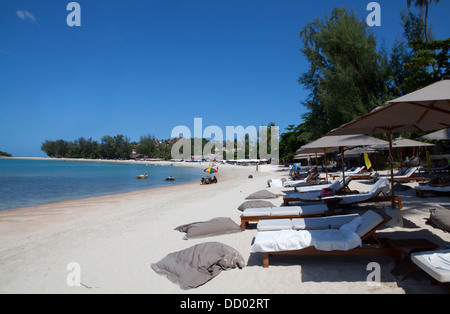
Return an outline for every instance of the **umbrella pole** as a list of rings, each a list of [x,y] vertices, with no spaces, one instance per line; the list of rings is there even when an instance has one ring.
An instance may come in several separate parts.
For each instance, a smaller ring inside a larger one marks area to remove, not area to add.
[[[326,175],[326,182],[328,182],[328,178],[327,163],[326,150],[324,147],[324,159],[325,163]]]
[[[346,187],[345,174],[344,159],[344,155],[343,148],[341,145],[340,150],[341,156],[342,168],[343,180],[344,188],[343,186],[343,190],[344,192]]]
[[[389,145],[389,154],[391,173],[391,197],[392,197],[391,201],[391,205],[394,210],[395,206],[395,202],[394,187],[393,162],[393,158],[392,139],[392,131],[390,128],[386,131],[388,131]]]

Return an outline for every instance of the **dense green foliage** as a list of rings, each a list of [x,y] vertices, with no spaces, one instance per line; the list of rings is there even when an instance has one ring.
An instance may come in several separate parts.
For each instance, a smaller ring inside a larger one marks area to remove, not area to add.
[[[0,152],[0,157],[12,157],[12,155],[8,153],[1,151]]]
[[[164,141],[157,140],[153,135],[142,136],[140,143],[131,142],[128,137],[121,135],[111,136],[107,135],[102,137],[100,142],[96,141],[91,138],[87,140],[82,137],[74,141],[56,140],[55,141],[47,140],[42,144],[41,148],[48,156],[57,157],[95,159],[125,159],[141,157],[169,159],[172,145],[172,141],[168,140]]]
[[[434,40],[427,30],[427,12],[424,18],[410,11],[401,13],[400,17],[404,30],[403,38],[395,42],[390,50],[385,47],[378,48],[376,38],[364,19],[358,18],[353,11],[342,8],[335,8],[330,15],[315,19],[304,27],[299,34],[303,45],[301,51],[309,64],[308,70],[301,74],[298,81],[309,93],[308,97],[300,103],[308,110],[301,118],[303,122],[298,125],[290,125],[280,137],[280,160],[291,163],[298,148],[322,136],[335,128],[371,111],[385,102],[435,82],[450,74],[449,65],[450,39]],[[431,1],[424,0],[420,1],[426,8]]]
[[[409,62],[404,64],[404,67],[410,71],[411,75],[406,78],[403,87],[409,90],[416,90],[424,87],[441,79],[442,77],[450,75],[450,37],[449,39],[432,41],[428,43],[425,43],[417,40],[409,43],[414,50],[416,55]]]
[[[100,143],[91,138],[87,140],[82,137],[74,141],[66,141],[61,139],[56,141],[46,140],[41,146],[41,150],[45,152],[48,156],[55,157],[80,158],[91,159],[97,158],[112,159],[128,159],[131,153],[133,148],[128,138],[121,135],[117,135],[113,137],[109,136],[103,136]]]

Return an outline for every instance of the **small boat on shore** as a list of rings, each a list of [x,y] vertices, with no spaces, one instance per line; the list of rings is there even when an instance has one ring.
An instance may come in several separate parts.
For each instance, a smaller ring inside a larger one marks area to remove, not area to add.
[[[148,178],[148,175],[146,174],[142,174],[144,175],[138,175],[136,176],[138,180],[139,179],[144,179]]]
[[[173,181],[176,179],[174,177],[170,176],[166,178],[165,177],[165,181]]]

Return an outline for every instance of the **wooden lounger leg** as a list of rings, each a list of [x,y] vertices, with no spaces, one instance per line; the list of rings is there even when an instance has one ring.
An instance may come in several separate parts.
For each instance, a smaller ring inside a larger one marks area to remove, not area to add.
[[[263,255],[263,266],[264,268],[268,268],[269,266],[269,253],[264,252],[262,253]]]
[[[396,197],[396,201],[398,202],[398,208],[401,209],[403,208],[402,204],[402,200],[401,197]]]

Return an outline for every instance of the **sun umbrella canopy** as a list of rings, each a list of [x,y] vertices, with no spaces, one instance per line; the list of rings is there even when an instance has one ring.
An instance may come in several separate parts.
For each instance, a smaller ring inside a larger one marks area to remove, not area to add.
[[[423,140],[450,140],[450,128],[448,128],[442,130],[425,135],[421,137],[419,137],[416,139]]]
[[[204,173],[205,172],[212,174],[210,173],[215,173],[219,172],[215,169],[211,167],[209,168],[204,169]]]
[[[419,90],[388,102],[383,106],[376,108],[370,113],[360,117],[328,133],[327,135],[370,134],[385,133],[389,131],[394,132],[429,131],[444,128],[450,126],[450,80],[442,80]]]
[[[322,156],[325,154],[317,152],[319,153],[312,153],[300,154],[296,154],[294,157],[294,159],[298,160],[303,159],[313,158],[317,156],[318,157]]]
[[[358,147],[344,151],[344,156],[358,156],[365,153],[373,153],[378,151],[372,147],[376,147],[374,146],[368,146],[366,147]]]
[[[325,136],[319,139],[301,147],[296,153],[301,154],[309,153],[317,151],[318,152],[332,152],[339,151],[339,147],[350,147],[376,145],[383,145],[389,143],[385,141],[365,135],[359,134],[357,135],[331,136]]]
[[[389,148],[391,168],[391,179],[392,205],[393,209],[395,205],[394,196],[394,190],[392,148],[392,132],[428,131],[450,127],[450,80],[445,79],[414,92],[388,102],[383,106],[377,108],[370,113],[360,117],[328,133],[328,136],[334,135],[366,134],[387,133],[389,138],[390,147]]]
[[[417,141],[409,139],[405,139],[402,137],[398,137],[400,138],[393,139],[392,142],[392,147],[394,148],[413,147],[436,146],[433,144],[422,142]],[[389,149],[389,145],[374,145],[376,146],[371,146],[371,148],[378,150],[385,150]]]
[[[331,136],[325,136],[319,139],[301,147],[295,154],[301,154],[317,152],[321,152],[325,154],[330,152],[341,151],[341,156],[343,160],[343,151],[339,148],[345,147],[349,148],[352,147],[368,145],[386,144],[388,142],[381,140],[365,135],[359,134],[357,135]],[[326,166],[326,176],[328,181],[328,171]],[[345,179],[344,168],[343,168],[343,176]]]

